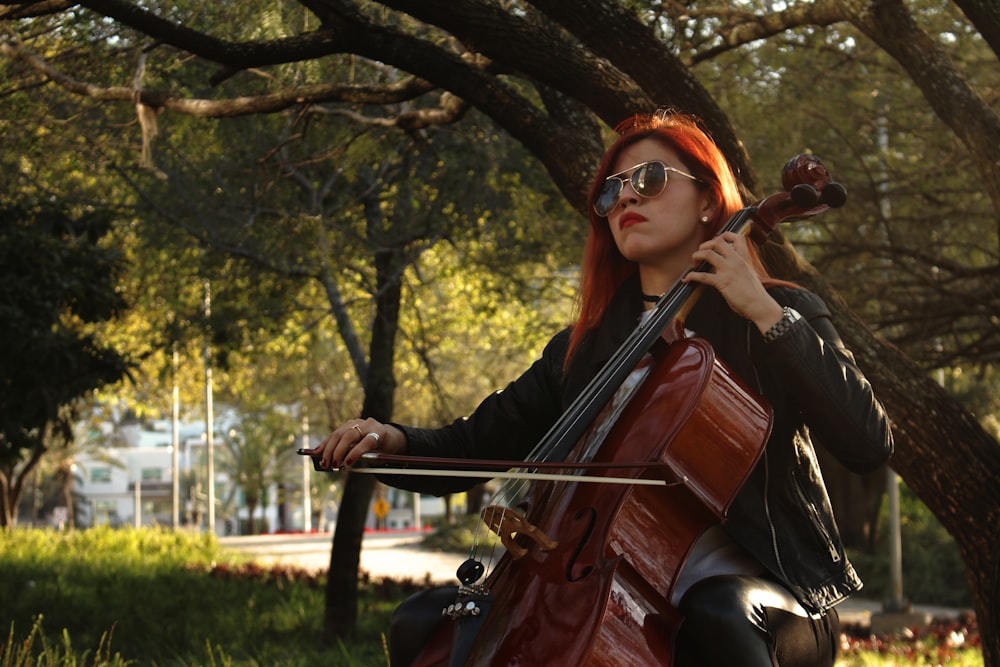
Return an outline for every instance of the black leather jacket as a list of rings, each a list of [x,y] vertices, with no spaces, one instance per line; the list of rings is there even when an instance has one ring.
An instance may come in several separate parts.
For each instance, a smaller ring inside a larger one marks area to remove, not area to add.
[[[887,461],[892,451],[892,436],[885,412],[834,328],[827,307],[817,296],[803,289],[776,287],[768,289],[778,302],[796,309],[803,318],[778,339],[766,344],[754,325],[731,311],[717,292],[708,289],[687,319],[686,327],[710,342],[721,360],[771,403],[775,413],[772,432],[762,458],[732,506],[724,529],[779,579],[785,582],[807,610],[820,614],[863,586],[846,557],[814,451],[814,442],[826,447],[846,468],[858,473],[871,471]],[[568,373],[562,371],[570,333],[566,329],[551,340],[540,358],[517,380],[485,399],[471,415],[437,430],[403,426],[411,455],[469,458],[523,459],[633,328],[642,310],[637,283],[628,280],[613,301],[602,325],[583,343]],[[382,480],[396,486],[438,495],[468,489],[470,481],[458,478],[420,478],[385,475]]]

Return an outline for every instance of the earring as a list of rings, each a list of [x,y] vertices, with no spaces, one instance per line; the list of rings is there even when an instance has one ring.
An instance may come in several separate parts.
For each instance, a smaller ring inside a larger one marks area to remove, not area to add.
[[[706,223],[709,221],[709,217],[707,216],[702,216],[701,221],[701,222]]]

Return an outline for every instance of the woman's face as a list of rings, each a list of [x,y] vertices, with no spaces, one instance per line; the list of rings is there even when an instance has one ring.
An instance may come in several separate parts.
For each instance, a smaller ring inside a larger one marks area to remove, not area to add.
[[[714,211],[708,192],[700,188],[698,182],[673,171],[667,171],[667,182],[662,192],[651,198],[639,196],[628,181],[633,166],[652,161],[660,161],[668,167],[689,174],[676,151],[660,140],[648,137],[626,147],[617,157],[612,166],[612,173],[626,172],[619,175],[626,182],[613,209],[607,214],[607,221],[618,249],[625,258],[643,265],[656,266],[676,265],[680,261],[687,261],[698,245],[706,239],[706,226],[702,221],[703,215],[712,219]]]

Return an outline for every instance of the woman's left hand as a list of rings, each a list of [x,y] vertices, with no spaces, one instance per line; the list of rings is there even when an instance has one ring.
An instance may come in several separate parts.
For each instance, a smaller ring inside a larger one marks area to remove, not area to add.
[[[761,332],[766,331],[783,317],[782,308],[766,290],[748,258],[747,239],[743,236],[729,231],[701,244],[692,256],[693,266],[705,261],[713,267],[713,272],[690,271],[683,281],[703,284],[717,289],[735,313],[755,323]]]

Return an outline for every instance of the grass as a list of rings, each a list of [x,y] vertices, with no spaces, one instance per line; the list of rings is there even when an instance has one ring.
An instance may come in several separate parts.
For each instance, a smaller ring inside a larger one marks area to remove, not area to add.
[[[319,665],[334,667],[385,667],[384,633],[396,604],[422,586],[418,581],[362,580],[358,630],[352,640],[330,644],[322,641],[324,579],[301,569],[285,567],[263,568],[221,550],[214,537],[156,530],[98,529],[65,533],[32,529],[0,530],[0,667],[118,667],[144,665],[156,667],[293,667]],[[973,644],[975,637],[948,628],[904,642],[855,641],[845,649],[837,667],[953,665],[979,667],[984,663],[977,649],[956,646],[959,637]]]
[[[37,664],[20,656],[25,645],[46,659],[38,665],[102,665],[211,666],[386,665],[381,635],[395,606],[416,584],[407,587],[396,582],[370,581],[362,585],[362,606],[356,640],[328,647],[321,641],[324,595],[321,578],[294,568],[262,568],[222,552],[214,538],[166,531],[99,529],[66,533],[21,529],[0,532],[0,626],[9,637],[0,654],[0,666]],[[79,662],[71,662],[67,655],[76,655]]]

